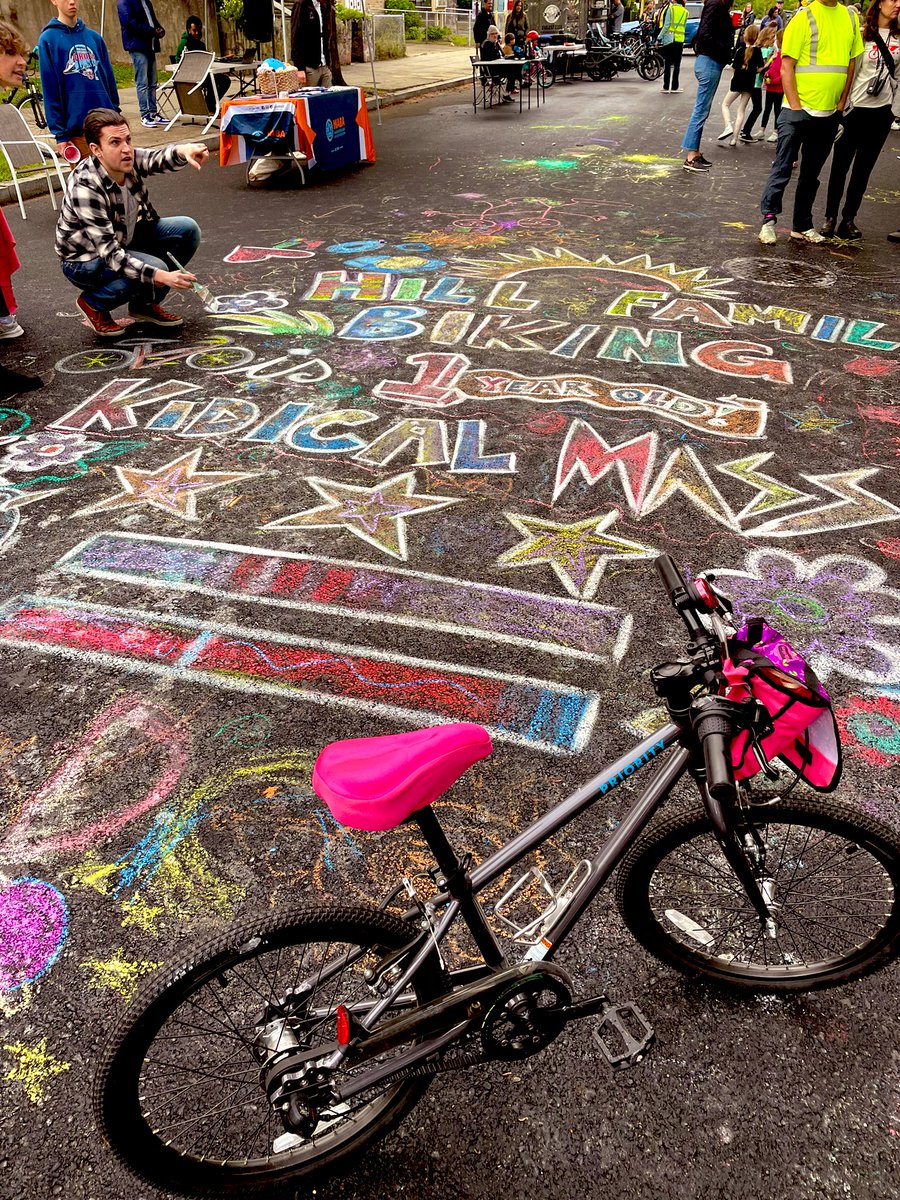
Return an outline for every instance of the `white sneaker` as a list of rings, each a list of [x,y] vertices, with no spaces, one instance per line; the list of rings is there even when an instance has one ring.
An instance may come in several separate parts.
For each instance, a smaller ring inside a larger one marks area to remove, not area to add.
[[[773,132],[767,136],[766,141],[769,143],[773,143],[777,142],[778,138],[777,132]]]
[[[737,144],[737,138],[733,136],[730,140],[729,145],[734,148]]]
[[[775,245],[777,240],[775,221],[765,221],[762,225],[758,236],[759,242],[765,245]]]
[[[6,321],[0,321],[0,339],[12,340],[21,336],[25,333],[23,328],[17,321],[15,317],[11,317]]]
[[[805,231],[791,231],[790,236],[793,240],[803,241],[814,244],[822,244],[830,239],[827,239],[816,230],[812,228]]]
[[[764,128],[758,134],[754,136],[754,140],[762,142],[766,139],[766,134]]]
[[[675,88],[670,89],[672,95],[673,94],[677,94],[681,92],[683,90],[679,87]]]
[[[733,126],[728,126],[717,138],[718,141],[724,141],[730,138],[734,132]]]

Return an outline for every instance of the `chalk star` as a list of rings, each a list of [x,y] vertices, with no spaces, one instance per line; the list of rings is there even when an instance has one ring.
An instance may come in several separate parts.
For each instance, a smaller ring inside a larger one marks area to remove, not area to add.
[[[819,431],[827,433],[831,433],[838,428],[851,424],[850,420],[827,416],[820,405],[813,404],[808,406],[802,411],[784,412],[785,419],[800,431]]]
[[[414,492],[416,477],[414,471],[408,471],[370,487],[339,483],[322,478],[310,477],[305,480],[327,503],[274,521],[263,526],[262,530],[342,527],[374,547],[402,560],[408,559],[405,522],[408,517],[439,509],[461,502],[462,498],[439,499],[429,495],[419,495]]]
[[[70,1070],[71,1064],[58,1059],[47,1051],[47,1039],[45,1037],[31,1047],[21,1042],[3,1045],[3,1049],[12,1056],[17,1063],[14,1069],[5,1075],[5,1079],[21,1083],[28,1099],[36,1105],[42,1105],[46,1098],[46,1086],[50,1077]]]
[[[527,566],[542,564],[549,565],[570,594],[583,599],[591,599],[595,594],[607,564],[611,560],[655,557],[657,551],[647,546],[606,534],[607,528],[614,523],[618,514],[613,511],[601,517],[596,516],[570,524],[561,524],[540,518],[519,516],[508,512],[504,514],[513,526],[524,535],[524,540],[505,552],[496,562],[501,567]]]
[[[35,502],[65,490],[61,488],[53,488],[36,491],[32,490],[21,490],[8,485],[0,478],[0,512],[13,511]]]
[[[196,505],[198,493],[259,476],[259,472],[205,472],[196,470],[202,451],[199,447],[157,468],[150,470],[117,466],[113,468],[123,490],[119,493],[76,511],[73,516],[84,516],[118,509],[145,505],[184,520],[198,520]]]
[[[93,989],[109,988],[116,991],[123,996],[126,1001],[130,1001],[136,994],[140,977],[157,969],[163,964],[159,962],[124,960],[122,948],[107,959],[90,959],[83,961],[80,965],[82,969],[90,972],[92,976],[87,985]]]

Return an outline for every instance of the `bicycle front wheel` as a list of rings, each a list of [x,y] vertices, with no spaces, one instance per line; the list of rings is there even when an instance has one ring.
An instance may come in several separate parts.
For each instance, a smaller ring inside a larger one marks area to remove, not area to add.
[[[382,1085],[318,1113],[315,1131],[274,1148],[284,1129],[260,1085],[260,1068],[268,1053],[287,1045],[309,1050],[335,1043],[336,1007],[342,1003],[352,1011],[377,999],[364,976],[390,951],[403,946],[418,931],[398,918],[375,909],[309,906],[284,914],[264,914],[201,946],[147,984],[113,1034],[103,1054],[94,1087],[94,1112],[104,1138],[127,1167],[162,1190],[199,1195],[268,1194],[335,1167],[387,1132],[406,1115],[428,1086],[429,1078]],[[410,1006],[444,992],[449,983],[434,954],[416,976],[407,1000]],[[259,1051],[260,1028],[277,1029],[276,1044]]]
[[[617,899],[623,918],[636,939],[652,954],[684,972],[749,989],[764,991],[808,990],[842,984],[878,969],[900,952],[900,840],[881,822],[838,802],[821,799],[800,799],[743,810],[746,826],[742,842],[776,913],[774,927],[766,930],[722,854],[705,809],[676,812],[642,837],[625,857],[617,880]]]
[[[14,106],[21,111],[24,108],[30,108],[36,124],[39,129],[45,129],[47,125],[41,96],[29,91],[21,97],[14,101]]]

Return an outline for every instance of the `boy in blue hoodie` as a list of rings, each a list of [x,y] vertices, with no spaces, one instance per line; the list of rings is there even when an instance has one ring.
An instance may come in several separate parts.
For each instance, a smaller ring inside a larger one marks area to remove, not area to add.
[[[40,75],[48,124],[62,155],[69,143],[75,143],[83,157],[89,153],[83,135],[83,120],[88,111],[97,107],[120,109],[119,98],[107,48],[99,34],[87,27],[77,14],[79,0],[48,0],[58,13],[44,28],[38,42]]]

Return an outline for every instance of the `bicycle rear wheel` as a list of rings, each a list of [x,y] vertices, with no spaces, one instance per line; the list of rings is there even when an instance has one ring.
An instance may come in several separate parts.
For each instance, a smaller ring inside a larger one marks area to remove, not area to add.
[[[638,57],[637,66],[637,70],[641,77],[647,81],[654,81],[660,77],[664,70],[664,61],[661,55],[655,51],[650,51]]]
[[[340,1003],[350,1008],[376,999],[364,976],[387,952],[403,946],[417,930],[396,917],[375,909],[313,906],[255,918],[202,945],[145,986],[113,1034],[101,1058],[94,1086],[94,1112],[103,1136],[126,1167],[161,1189],[195,1195],[267,1194],[336,1166],[385,1134],[406,1115],[431,1083],[428,1078],[383,1085],[319,1113],[314,1133],[277,1152],[272,1143],[285,1131],[260,1085],[260,1065],[271,1050],[296,1043],[304,1050],[335,1043],[335,1010]],[[445,992],[449,981],[433,954],[415,977],[409,1004]],[[270,1028],[283,1020],[275,1048],[258,1050],[260,1022]],[[355,961],[342,962],[349,951]]]
[[[705,809],[676,812],[642,837],[625,857],[617,880],[617,899],[623,918],[636,939],[652,954],[683,971],[749,989],[765,991],[808,990],[845,983],[882,967],[900,951],[900,840],[882,823],[837,801],[800,798],[744,811],[748,832],[759,836],[755,848],[763,890],[768,890],[777,909],[774,937],[767,936],[746,894],[725,861]]]

